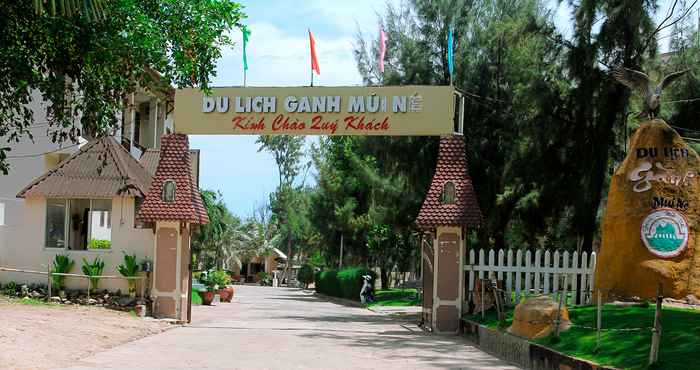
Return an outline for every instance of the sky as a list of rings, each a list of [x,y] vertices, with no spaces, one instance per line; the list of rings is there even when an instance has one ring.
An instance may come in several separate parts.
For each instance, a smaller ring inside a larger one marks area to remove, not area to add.
[[[310,81],[310,66],[307,29],[311,29],[315,39],[321,74],[314,77],[314,86],[345,86],[362,85],[362,80],[356,68],[353,53],[353,44],[358,28],[368,35],[375,35],[378,31],[377,14],[384,11],[387,1],[377,0],[332,1],[326,0],[258,0],[254,1],[242,1],[247,18],[244,22],[251,32],[247,49],[249,69],[247,79],[247,86],[308,86]],[[266,204],[270,193],[274,191],[278,183],[277,167],[271,154],[258,151],[257,136],[198,136],[194,135],[189,138],[193,149],[201,149],[200,187],[221,192],[228,207],[238,216],[246,217],[252,214],[255,208]],[[213,79],[212,86],[239,86],[243,84],[241,34],[237,29],[230,35],[237,44],[226,48],[217,64],[217,75]],[[554,19],[557,26],[565,36],[570,36],[572,32],[569,9],[565,1],[549,0],[550,8],[555,10]],[[666,8],[666,1],[661,1],[661,14]],[[318,139],[309,136],[307,146]],[[398,5],[401,0],[389,0],[388,3]],[[306,183],[313,182],[313,176],[309,176]]]
[[[386,2],[374,0],[334,1],[309,0],[305,1],[260,0],[256,1],[243,1],[248,18],[244,22],[251,32],[247,48],[249,69],[247,79],[247,86],[305,86],[310,84],[310,66],[307,28],[311,29],[315,39],[321,74],[314,77],[314,86],[345,86],[362,85],[362,80],[355,66],[352,44],[358,27],[368,33],[377,31],[377,12],[382,12]],[[222,191],[226,205],[238,216],[246,217],[252,214],[255,208],[265,204],[278,183],[277,167],[272,156],[265,152],[258,152],[257,136],[210,135],[194,136],[190,137],[191,148],[201,149],[200,188]],[[243,84],[241,35],[238,30],[230,34],[236,43],[235,47],[225,49],[217,65],[217,75],[213,80],[212,86],[239,86]],[[318,139],[310,137],[306,139],[308,146]],[[313,182],[313,174],[307,177],[307,182]]]

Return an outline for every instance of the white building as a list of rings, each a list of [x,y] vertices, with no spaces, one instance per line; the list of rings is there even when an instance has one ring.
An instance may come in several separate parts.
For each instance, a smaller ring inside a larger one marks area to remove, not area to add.
[[[0,267],[45,272],[56,254],[68,254],[75,262],[73,273],[80,273],[81,259],[93,260],[96,256],[105,261],[104,275],[119,275],[115,267],[123,262],[123,253],[136,254],[138,260],[153,259],[154,231],[135,222],[135,214],[147,192],[159,158],[160,139],[164,134],[172,131],[173,91],[166,94],[155,93],[148,88],[128,97],[126,108],[120,116],[121,127],[112,137],[89,141],[81,138],[79,144],[67,143],[62,146],[52,143],[47,135],[46,108],[38,94],[32,104],[35,123],[32,129],[35,139],[34,144],[27,139],[18,144],[10,144],[9,160],[10,175],[0,176]],[[22,273],[0,272],[0,282],[46,283],[46,276]],[[126,282],[119,279],[103,279],[98,288],[127,291]],[[68,278],[66,282],[68,288],[86,288],[86,279]],[[191,151],[193,178],[198,181],[198,151]]]

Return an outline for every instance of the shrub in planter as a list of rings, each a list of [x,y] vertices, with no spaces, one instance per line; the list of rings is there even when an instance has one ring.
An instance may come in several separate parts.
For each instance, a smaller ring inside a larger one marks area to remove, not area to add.
[[[212,272],[205,274],[201,274],[199,281],[206,286],[206,290],[200,290],[198,293],[202,300],[202,305],[211,305],[213,301],[216,291],[218,288],[214,278],[212,277],[213,273]]]
[[[230,287],[231,280],[227,272],[222,270],[218,270],[210,273],[210,277],[215,284],[218,289],[218,293],[222,302],[231,302],[234,293],[233,291],[233,287]]]
[[[65,255],[57,254],[54,259],[53,264],[51,271],[53,273],[69,273],[72,269],[74,265],[74,260],[71,259],[69,255]],[[52,275],[52,283],[54,287],[59,293],[65,290],[65,276],[56,275]]]
[[[360,267],[346,267],[339,270],[328,270],[315,273],[315,288],[317,292],[331,296],[349,299],[359,301],[360,297],[360,293],[363,282],[362,275],[371,275],[374,282],[376,279],[376,274],[374,271]]]
[[[314,282],[314,271],[312,266],[308,264],[303,264],[300,268],[297,275],[297,279],[302,283],[304,284],[304,289],[308,288],[308,285]]]
[[[100,278],[97,276],[101,276],[103,272],[105,266],[104,262],[99,257],[95,257],[95,259],[91,262],[87,261],[84,257],[82,260],[82,272],[86,275],[90,276],[90,287],[93,292],[97,289]]]
[[[139,266],[136,260],[136,255],[129,255],[124,252],[124,263],[117,266],[118,272],[123,276],[127,278],[132,278],[137,276],[139,270]],[[137,279],[127,279],[129,294],[133,299],[136,295],[136,289]]]

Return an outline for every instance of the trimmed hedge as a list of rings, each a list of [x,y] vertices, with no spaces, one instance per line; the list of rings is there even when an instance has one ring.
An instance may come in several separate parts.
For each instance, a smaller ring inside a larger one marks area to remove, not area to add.
[[[362,275],[368,275],[372,276],[374,285],[376,278],[376,273],[366,268],[358,267],[346,267],[339,270],[328,270],[315,273],[315,288],[318,293],[343,298],[360,301],[360,293],[363,283]]]
[[[298,280],[306,286],[311,283],[315,280],[314,270],[312,266],[308,264],[303,264],[299,270],[297,276],[297,280]]]

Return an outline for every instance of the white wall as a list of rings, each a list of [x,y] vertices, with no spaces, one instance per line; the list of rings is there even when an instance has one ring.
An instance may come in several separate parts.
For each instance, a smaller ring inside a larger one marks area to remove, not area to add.
[[[105,261],[104,275],[120,276],[115,267],[123,262],[123,252],[136,255],[139,262],[145,258],[153,260],[153,248],[154,238],[152,229],[134,229],[134,199],[130,197],[125,198],[119,197],[113,198],[112,229],[112,248],[108,250],[97,250],[75,251],[45,248],[45,228],[46,200],[42,197],[34,197],[26,199],[25,206],[24,219],[13,239],[5,246],[5,253],[0,255],[0,265],[6,267],[31,270],[45,271],[47,263],[53,260],[55,254],[69,254],[75,263],[73,272],[82,274],[81,270],[82,258],[91,261],[98,256]],[[0,272],[0,283],[6,283],[12,281],[24,283],[46,283],[46,276],[15,273]],[[106,289],[112,291],[119,289],[124,293],[128,291],[126,281],[119,279],[102,279],[99,284],[99,289]],[[65,281],[68,289],[84,289],[88,286],[85,279],[68,277]]]

